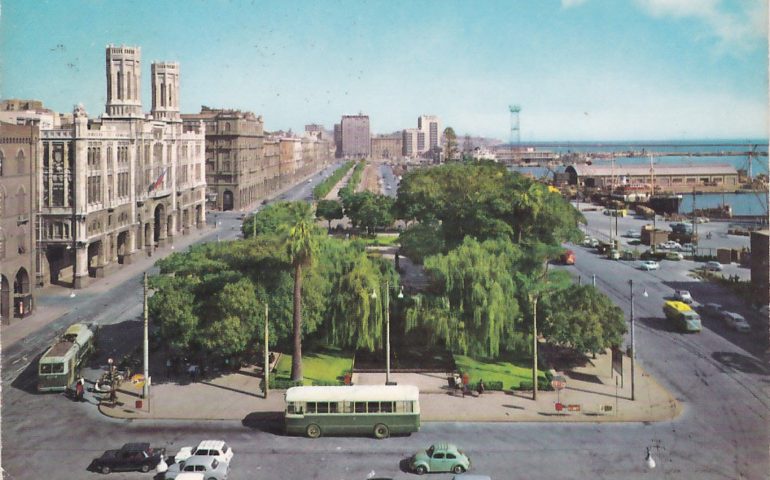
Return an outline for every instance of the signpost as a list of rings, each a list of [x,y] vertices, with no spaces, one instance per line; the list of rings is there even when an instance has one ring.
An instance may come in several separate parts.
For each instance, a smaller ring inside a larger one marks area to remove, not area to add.
[[[554,376],[551,382],[552,387],[557,391],[557,410],[560,410],[561,403],[560,402],[560,391],[566,387],[566,378],[563,376]]]

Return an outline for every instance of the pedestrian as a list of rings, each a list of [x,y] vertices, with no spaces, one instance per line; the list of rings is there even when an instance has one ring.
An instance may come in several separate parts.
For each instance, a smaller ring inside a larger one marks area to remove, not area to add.
[[[395,269],[400,272],[400,268],[399,264],[400,256],[398,250],[395,254]]]
[[[465,395],[466,386],[463,384],[461,380],[457,385],[457,387],[460,391],[464,399]]]
[[[80,402],[82,402],[84,398],[84,385],[81,379],[78,379],[78,380],[76,384],[76,400]]]
[[[484,393],[485,388],[484,386],[483,379],[480,379],[478,384],[477,387],[477,391],[479,396],[483,393]]]

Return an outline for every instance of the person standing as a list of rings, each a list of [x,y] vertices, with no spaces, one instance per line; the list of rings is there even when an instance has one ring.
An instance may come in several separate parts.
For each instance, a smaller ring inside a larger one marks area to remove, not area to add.
[[[77,383],[76,384],[76,399],[77,401],[82,402],[84,398],[84,385],[82,379],[78,379]]]

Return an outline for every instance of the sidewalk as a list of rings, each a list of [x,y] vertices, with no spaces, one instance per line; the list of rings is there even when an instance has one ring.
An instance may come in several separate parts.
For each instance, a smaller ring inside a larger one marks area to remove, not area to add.
[[[447,373],[391,373],[391,379],[401,385],[417,385],[420,389],[421,420],[425,422],[647,422],[671,420],[682,412],[682,408],[673,397],[637,364],[636,369],[636,401],[630,401],[630,365],[626,358],[624,368],[625,384],[616,391],[615,380],[609,376],[609,355],[600,355],[587,366],[560,373],[567,377],[567,387],[562,391],[539,392],[537,401],[531,400],[531,392],[486,392],[480,396],[462,396],[448,389]],[[243,370],[213,379],[190,383],[164,383],[151,386],[149,402],[143,401],[140,408],[135,401],[141,400],[141,386],[126,384],[119,390],[117,406],[104,401],[98,408],[104,414],[111,417],[128,419],[227,420],[243,420],[249,417],[280,419],[284,408],[284,391],[271,391],[267,399],[263,398],[259,386],[259,373]],[[353,374],[353,384],[385,384],[385,374]],[[556,412],[557,397],[566,409]]]

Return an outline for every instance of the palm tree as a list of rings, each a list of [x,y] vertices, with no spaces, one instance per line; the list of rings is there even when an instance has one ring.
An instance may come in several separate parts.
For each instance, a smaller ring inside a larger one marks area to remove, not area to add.
[[[312,212],[308,209],[310,216],[304,210],[298,212],[297,222],[290,228],[288,238],[287,251],[294,270],[294,291],[293,298],[294,302],[293,323],[294,347],[292,357],[292,367],[291,378],[295,381],[303,380],[302,367],[302,328],[301,306],[302,284],[302,266],[310,266],[318,248],[318,241],[314,233],[314,225],[311,220]]]

